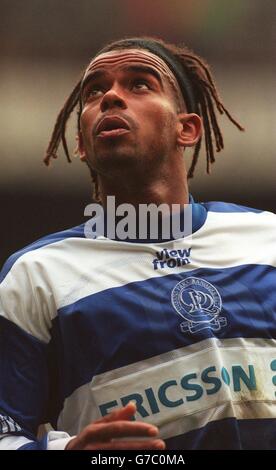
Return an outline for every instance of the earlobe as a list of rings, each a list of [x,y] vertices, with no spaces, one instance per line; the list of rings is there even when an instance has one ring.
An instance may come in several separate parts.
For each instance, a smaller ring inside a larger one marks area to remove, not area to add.
[[[177,133],[177,141],[178,145],[182,147],[193,146],[196,144],[202,135],[202,120],[200,116],[194,113],[185,114],[183,113],[178,116],[179,121],[179,125]]]
[[[77,147],[76,149],[78,154],[79,154],[80,160],[85,161],[86,159],[86,154],[84,149],[83,142],[82,134],[79,130],[77,137],[76,135]]]

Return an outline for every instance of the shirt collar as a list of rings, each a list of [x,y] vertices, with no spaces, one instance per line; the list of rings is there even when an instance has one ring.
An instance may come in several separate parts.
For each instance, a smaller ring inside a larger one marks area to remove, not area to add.
[[[205,223],[207,215],[207,209],[201,204],[195,202],[191,194],[189,194],[189,205],[180,211],[180,216],[179,213],[168,217],[179,217],[183,224],[183,219],[186,225],[184,231],[184,235],[180,236],[173,236],[176,234],[170,233],[169,237],[164,239],[161,235],[157,238],[153,238],[147,237],[142,239],[140,238],[131,238],[123,239],[118,237],[115,229],[115,237],[107,236],[109,235],[106,230],[107,224],[106,222],[107,218],[107,211],[103,212],[103,216],[97,217],[88,221],[88,226],[90,230],[86,230],[86,237],[94,239],[98,238],[98,237],[131,243],[163,243],[188,236],[198,231]],[[91,227],[94,227],[92,232]]]

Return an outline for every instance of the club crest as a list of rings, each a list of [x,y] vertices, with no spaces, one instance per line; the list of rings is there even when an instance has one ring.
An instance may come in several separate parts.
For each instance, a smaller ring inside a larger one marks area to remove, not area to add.
[[[171,296],[172,305],[176,311],[185,321],[180,324],[181,330],[183,332],[187,332],[194,333],[203,329],[208,328],[217,331],[228,324],[225,317],[219,317],[222,307],[222,302],[221,297],[217,289],[212,284],[205,280],[194,277],[190,277],[177,283],[175,287],[173,288]]]

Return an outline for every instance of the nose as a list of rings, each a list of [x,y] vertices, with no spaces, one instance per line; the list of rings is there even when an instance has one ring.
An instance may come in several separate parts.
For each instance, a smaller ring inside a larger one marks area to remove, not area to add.
[[[104,112],[108,110],[109,109],[115,108],[117,107],[122,109],[126,109],[127,107],[126,103],[121,94],[119,94],[118,90],[115,90],[115,88],[111,88],[113,89],[108,90],[103,97],[101,103],[101,111]]]

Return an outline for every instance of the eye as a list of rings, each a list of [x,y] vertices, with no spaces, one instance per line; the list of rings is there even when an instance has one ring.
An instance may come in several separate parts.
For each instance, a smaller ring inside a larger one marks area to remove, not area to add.
[[[150,88],[149,84],[148,83],[145,79],[136,79],[133,83],[133,89],[142,90],[149,90]]]
[[[95,86],[90,86],[84,93],[84,97],[83,95],[84,101],[85,101],[89,99],[97,98],[101,96],[104,92],[102,88],[103,87],[101,87],[97,85],[93,85]]]

